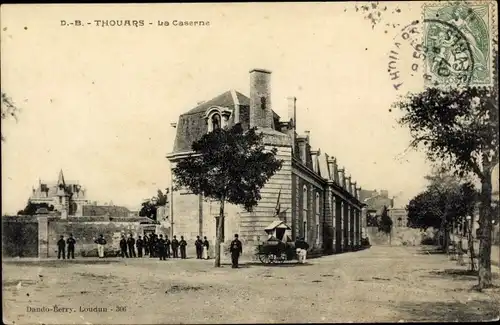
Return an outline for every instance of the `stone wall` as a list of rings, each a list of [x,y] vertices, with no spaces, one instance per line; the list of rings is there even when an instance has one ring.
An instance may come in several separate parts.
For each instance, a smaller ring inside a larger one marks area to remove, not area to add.
[[[2,219],[2,256],[9,257],[38,257],[38,218],[29,216],[23,217],[4,217]]]

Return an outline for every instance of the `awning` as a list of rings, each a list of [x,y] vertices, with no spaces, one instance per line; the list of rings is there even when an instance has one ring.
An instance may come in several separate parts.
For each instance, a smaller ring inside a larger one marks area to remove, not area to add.
[[[292,229],[283,222],[284,221],[277,220],[275,221],[273,221],[270,225],[265,228],[265,231],[271,231],[278,228],[281,229],[285,229],[290,230]]]

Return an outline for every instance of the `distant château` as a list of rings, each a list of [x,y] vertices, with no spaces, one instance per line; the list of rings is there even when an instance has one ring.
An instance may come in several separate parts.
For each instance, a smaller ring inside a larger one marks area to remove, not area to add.
[[[63,217],[70,215],[82,216],[83,210],[83,206],[89,204],[89,202],[86,197],[86,191],[78,182],[72,181],[66,182],[62,171],[61,169],[57,183],[45,183],[40,180],[37,188],[32,188],[32,194],[29,198],[29,203],[38,204],[43,203],[54,206],[54,210],[60,212]]]

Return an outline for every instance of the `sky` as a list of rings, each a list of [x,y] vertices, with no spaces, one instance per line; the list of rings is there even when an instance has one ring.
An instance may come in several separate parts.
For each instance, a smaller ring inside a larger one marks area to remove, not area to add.
[[[399,76],[405,85],[396,91],[388,71],[389,56],[401,27],[393,28],[392,24],[403,26],[418,18],[421,13],[419,3],[387,3],[375,27],[366,16],[369,11],[356,10],[354,3],[279,3],[250,4],[25,5],[3,5],[1,11],[1,72],[2,92],[6,92],[21,109],[18,120],[2,120],[2,133],[7,139],[2,145],[2,214],[17,212],[25,206],[32,188],[42,181],[55,182],[61,168],[67,180],[79,180],[91,201],[110,202],[136,209],[142,201],[170,185],[169,163],[165,156],[173,149],[175,130],[170,124],[177,122],[180,114],[196,106],[197,102],[210,99],[232,88],[249,95],[249,69],[258,68],[272,70],[272,108],[286,120],[288,95],[297,97],[297,126],[299,133],[309,129],[313,148],[334,157],[363,189],[386,189],[396,197],[396,206],[403,206],[427,184],[423,177],[430,169],[422,152],[406,151],[410,140],[409,131],[397,125],[398,112],[388,110],[404,91],[423,87],[420,79],[410,74],[407,68],[412,64],[400,58]],[[99,27],[94,20],[145,20],[145,27]],[[210,21],[210,26],[173,26],[173,20]],[[89,22],[83,26],[61,26],[61,20]],[[171,22],[169,26],[158,26],[158,20]]]

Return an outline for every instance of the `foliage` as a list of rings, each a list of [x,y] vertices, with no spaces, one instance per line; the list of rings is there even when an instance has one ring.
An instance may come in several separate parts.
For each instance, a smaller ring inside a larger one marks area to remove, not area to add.
[[[261,198],[260,190],[272,175],[282,167],[282,161],[276,159],[276,147],[268,151],[261,142],[262,136],[253,128],[244,133],[240,123],[229,129],[218,129],[205,135],[199,140],[193,143],[192,148],[195,153],[186,159],[179,161],[173,170],[176,187],[187,187],[195,194],[201,194],[205,197],[221,201],[226,201],[233,204],[242,205],[249,211],[254,207]]]
[[[139,212],[139,216],[145,216],[154,220],[157,220],[157,208],[161,206],[166,206],[168,203],[168,197],[169,189],[166,189],[164,194],[160,189],[158,189],[157,194],[157,196],[153,197],[150,199],[146,201],[141,204],[141,209]]]
[[[393,105],[403,110],[403,117],[399,120],[400,124],[408,127],[413,140],[410,146],[414,148],[423,147],[429,159],[434,162],[443,162],[453,166],[455,174],[460,176],[473,175],[481,181],[479,224],[480,228],[479,269],[479,289],[483,288],[491,285],[491,236],[492,220],[491,197],[491,171],[499,159],[498,77],[495,73],[493,87],[470,87],[463,89],[452,89],[428,88],[420,93],[411,93]],[[498,58],[496,51],[493,56],[496,66]]]
[[[217,241],[215,247],[215,267],[220,267],[220,245],[223,239],[224,209],[224,203],[228,202],[237,205],[242,205],[247,211],[251,211],[261,198],[260,190],[265,184],[282,166],[282,161],[276,158],[277,148],[267,149],[262,142],[262,134],[258,134],[254,127],[245,132],[239,123],[228,129],[217,129],[202,136],[202,138],[192,144],[193,154],[179,161],[173,169],[174,180],[176,189],[187,188],[196,195],[202,195],[206,198],[218,201],[220,205],[219,216],[217,223]]]
[[[457,173],[462,176],[469,172],[473,172],[480,179],[486,178],[481,163],[498,161],[498,110],[495,103],[496,92],[485,88],[472,87],[463,90],[457,89],[445,90],[437,88],[427,88],[423,93],[409,94],[407,99],[395,104],[406,114],[400,119],[399,123],[409,128],[413,139],[412,146],[416,148],[422,144],[425,148],[430,161],[447,161],[457,167]]]
[[[28,202],[27,206],[22,210],[18,211],[17,215],[36,215],[39,208],[40,209],[45,209],[48,211],[54,211],[54,206],[46,203],[38,203]]]
[[[409,203],[406,208],[408,212],[408,226],[414,228],[419,228],[425,230],[431,227],[437,229],[443,225],[448,227],[454,222],[461,223],[467,215],[472,215],[473,213],[478,194],[474,186],[471,182],[460,183],[459,179],[450,175],[433,175],[426,178],[431,181],[426,190],[414,197]]]
[[[1,94],[2,98],[1,107],[1,119],[3,120],[7,118],[14,118],[17,122],[17,115],[19,111],[19,109],[14,103],[11,98],[7,96],[7,94],[2,91]],[[2,133],[1,137],[1,141],[6,141]]]
[[[390,234],[392,229],[393,224],[392,220],[388,214],[388,210],[387,206],[384,205],[380,218],[380,220],[378,226],[378,230],[383,232],[387,234]]]

